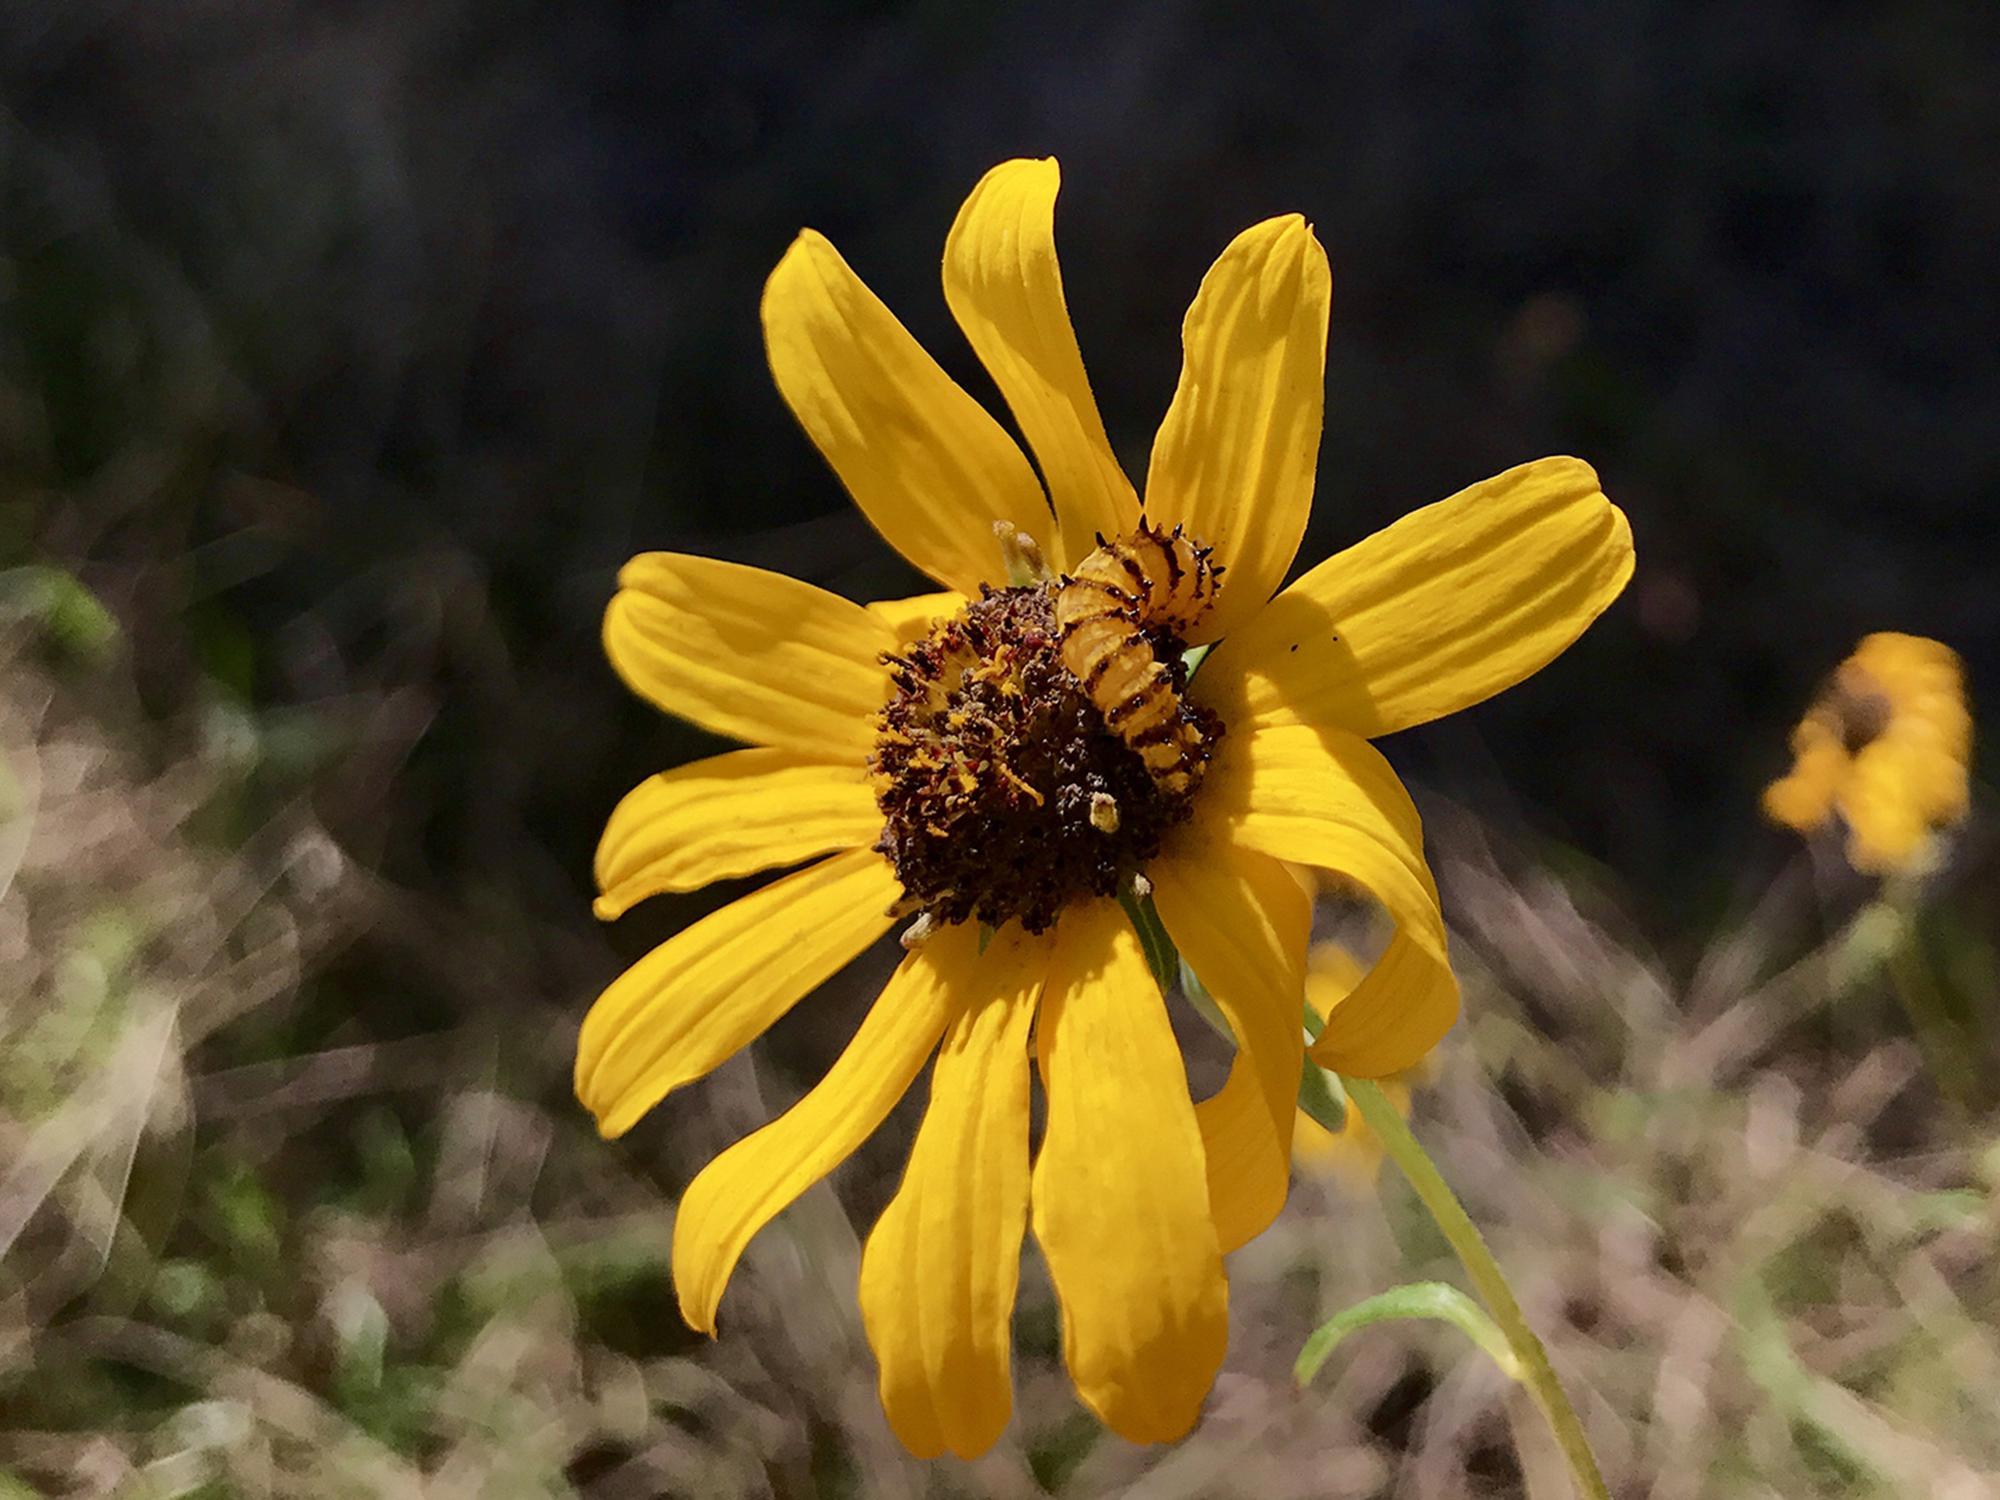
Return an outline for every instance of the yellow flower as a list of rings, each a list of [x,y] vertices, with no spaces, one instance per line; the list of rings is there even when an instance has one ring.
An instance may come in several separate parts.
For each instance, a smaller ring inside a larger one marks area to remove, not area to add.
[[[936,1054],[928,1105],[903,1182],[865,1247],[859,1297],[890,1423],[913,1452],[975,1454],[992,1444],[1011,1413],[1009,1333],[1021,1243],[1030,1221],[1060,1297],[1065,1360],[1081,1396],[1109,1427],[1135,1441],[1174,1440],[1195,1422],[1227,1342],[1223,1256],[1268,1225],[1285,1200],[1302,1044],[1299,1023],[1310,901],[1284,862],[1344,871],[1397,922],[1396,936],[1315,1045],[1328,1067],[1374,1077],[1409,1067],[1452,1024],[1458,1001],[1415,808],[1369,739],[1475,704],[1547,664],[1620,592],[1632,569],[1630,531],[1585,464],[1565,457],[1524,465],[1408,517],[1277,591],[1305,529],[1321,425],[1330,270],[1303,218],[1276,217],[1238,235],[1204,279],[1185,322],[1183,375],[1154,444],[1143,508],[1108,444],[1068,319],[1053,243],[1054,161],[1009,161],[977,184],[945,243],[944,296],[1032,448],[1042,479],[1003,428],[941,370],[820,234],[802,232],[769,279],[761,313],[778,389],[871,523],[946,592],[863,607],[786,577],[698,557],[646,553],[625,567],[603,631],[610,661],[642,697],[748,747],[651,778],[613,812],[596,864],[606,919],[653,894],[802,864],[660,945],[607,989],[583,1023],[575,1085],[608,1137],[733,1054],[900,920],[911,950],[829,1074],[791,1109],[708,1164],[680,1201],[672,1250],[677,1294],[689,1324],[710,1332],[727,1277],[754,1232],[857,1148]],[[1165,928],[1229,1021],[1240,1050],[1220,1092],[1193,1102],[1162,997],[1125,909],[1142,871]],[[1029,1167],[1030,1050],[1047,1105],[1041,1150]],[[1190,685],[1181,651],[1219,640]],[[1034,577],[1037,547],[1076,583]]]
[[[1938,641],[1897,633],[1869,634],[1836,670],[1790,739],[1796,761],[1790,773],[1767,788],[1762,802],[1769,818],[1802,832],[1817,830],[1837,811],[1847,827],[1847,859],[1859,871],[1880,874],[1907,869],[1918,863],[1931,834],[1962,819],[1968,810],[1972,728],[1958,656]]]
[[[1305,1170],[1317,1176],[1335,1178],[1355,1194],[1373,1190],[1386,1152],[1382,1141],[1357,1110],[1349,1106],[1342,1128],[1336,1134],[1300,1110],[1294,1123],[1293,1158]],[[1305,981],[1305,1000],[1324,1023],[1361,982],[1366,972],[1350,951],[1339,942],[1316,942],[1309,951]],[[1382,1092],[1406,1119],[1411,1110],[1412,1085],[1420,1067],[1381,1080]]]
[[[1331,1132],[1301,1111],[1295,1124],[1294,1157],[1301,1167],[1315,1176],[1336,1179],[1350,1192],[1362,1196],[1374,1190],[1386,1152],[1382,1142],[1358,1111],[1350,1106],[1340,1132]],[[1397,1075],[1380,1083],[1384,1095],[1407,1120],[1411,1109],[1411,1086],[1405,1075]]]

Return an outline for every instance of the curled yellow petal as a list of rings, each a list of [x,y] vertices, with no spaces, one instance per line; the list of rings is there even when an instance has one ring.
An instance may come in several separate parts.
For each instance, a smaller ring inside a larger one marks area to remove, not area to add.
[[[1416,1066],[1444,1036],[1457,1018],[1460,1000],[1456,981],[1436,944],[1414,934],[1419,924],[1407,921],[1400,926],[1361,984],[1330,1015],[1326,1026],[1310,1050],[1315,1061],[1329,1070],[1357,1078],[1387,1078]]]
[[[1064,297],[1052,226],[1061,173],[1054,159],[1008,161],[986,173],[964,204],[946,242],[943,276],[947,304],[1015,416],[1040,465],[1058,520],[1062,546],[1051,550],[1052,566],[1071,565],[1094,549],[1094,533],[1115,536],[1132,529],[1139,511],[1132,487],[1115,458],[1089,386]]]
[[[1571,644],[1623,589],[1633,570],[1632,537],[1625,516],[1602,495],[1592,468],[1573,458],[1549,458],[1517,467],[1416,512],[1309,570],[1203,662],[1201,694],[1237,724],[1319,723],[1373,738],[1473,706],[1541,669]]]
[[[915,1080],[962,1001],[963,985],[976,955],[977,931],[968,924],[942,931],[899,965],[847,1047],[819,1083],[780,1117],[736,1143],[713,1160],[691,1181],[676,1210],[672,1257],[676,1291],[683,1317],[692,1328],[713,1334],[717,1307],[742,1250],[763,1226],[848,1157],[875,1130]]]
[[[900,1187],[868,1239],[861,1265],[860,1300],[866,1333],[878,1360],[880,1396],[892,1428],[910,1451],[928,1459],[948,1449],[964,1459],[983,1453],[998,1437],[1011,1415],[1011,1323],[1029,1203],[1029,1037],[1047,966],[1049,941],[1008,926],[967,969],[963,1000],[937,1054],[928,1106]]]
[[[782,878],[702,918],[654,949],[611,984],[593,1005],[578,1036],[575,1091],[606,1137],[621,1135],[669,1092],[715,1069],[890,928],[889,908],[902,892],[887,863],[870,850],[841,853]]]
[[[1331,276],[1324,252],[1303,217],[1290,215],[1257,224],[1234,239],[1207,274],[1183,324],[1183,375],[1155,441],[1146,487],[1144,511],[1154,524],[1182,523],[1196,539],[1212,546],[1225,569],[1215,606],[1191,633],[1196,643],[1222,638],[1270,600],[1292,562],[1308,520],[1321,432]]]
[[[1114,902],[1101,900],[1063,913],[1037,1029],[1038,1059],[1047,1102],[1045,1134],[1032,1174],[1033,1222],[1060,1299],[1065,1360],[1082,1400],[1114,1431],[1134,1442],[1173,1442],[1193,1427],[1226,1348],[1227,1288],[1205,1183],[1204,1156],[1183,1065],[1159,992],[1132,928]]]
[[[975,595],[980,582],[1005,583],[992,525],[1003,519],[1040,540],[1048,539],[1052,521],[1040,484],[1012,437],[943,371],[821,235],[807,230],[800,234],[767,281],[762,308],[767,353],[776,383],[788,406],[873,525],[911,563],[952,590]]]
[[[613,666],[633,690],[664,710],[728,737],[831,757],[844,752],[863,758],[873,742],[874,718],[888,695],[889,677],[880,655],[898,645],[893,630],[861,606],[789,577],[742,565],[680,554],[647,553],[626,563],[603,623],[604,646]]]
[[[1210,1203],[1222,1251],[1233,1251],[1267,1227],[1284,1205],[1290,1179],[1292,1132],[1303,1052],[1301,1005],[1312,902],[1287,868],[1275,859],[1214,840],[1180,846],[1148,866],[1158,913],[1181,956],[1217,1002],[1239,1046],[1223,1089],[1196,1107],[1204,1147]]]
[[[608,921],[650,895],[697,889],[714,881],[798,863],[821,853],[873,844],[882,824],[863,759],[834,763],[792,751],[757,748],[710,757],[649,778],[621,800],[611,816],[596,852],[595,874],[601,893],[593,910]]]
[[[1204,790],[1212,810],[1233,841],[1276,858],[1340,874],[1372,893],[1398,926],[1375,967],[1333,1013],[1311,1051],[1321,1065],[1356,1077],[1381,1077],[1411,1067],[1439,1041],[1458,1015],[1458,989],[1448,963],[1446,934],[1433,878],[1424,859],[1420,820],[1403,787],[1377,751],[1355,735],[1301,725],[1284,725],[1228,736]]]

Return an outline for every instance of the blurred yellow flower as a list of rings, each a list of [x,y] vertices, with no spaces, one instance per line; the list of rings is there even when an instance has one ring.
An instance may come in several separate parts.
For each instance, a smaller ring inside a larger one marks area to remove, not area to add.
[[[1382,1142],[1357,1109],[1349,1107],[1341,1130],[1334,1133],[1300,1110],[1294,1123],[1293,1153],[1295,1162],[1310,1174],[1334,1179],[1354,1193],[1372,1192],[1386,1152]],[[1366,972],[1345,945],[1329,941],[1314,944],[1309,952],[1305,982],[1305,1000],[1324,1023],[1361,981]],[[1413,1078],[1423,1067],[1379,1080],[1384,1095],[1406,1119],[1410,1113]]]
[[[1904,870],[1919,862],[1931,834],[1964,818],[1968,807],[1972,729],[1959,659],[1951,649],[1932,639],[1896,633],[1875,633],[1867,636],[1834,673],[1790,738],[1795,761],[1790,773],[1767,788],[1762,803],[1770,819],[1805,833],[1823,827],[1837,811],[1847,829],[1847,859],[1859,871],[1880,874]]]
[[[581,1028],[575,1087],[608,1137],[732,1055],[901,919],[909,952],[830,1073],[783,1116],[725,1151],[692,1181],[677,1210],[672,1261],[683,1316],[710,1332],[728,1276],[751,1236],[872,1133],[936,1053],[929,1103],[902,1185],[866,1243],[859,1297],[891,1426],[916,1454],[983,1452],[1011,1414],[1010,1329],[1021,1241],[1031,1221],[1060,1298],[1064,1357],[1080,1395],[1108,1426],[1136,1442],[1177,1439],[1195,1422],[1227,1342],[1226,1254],[1261,1230],[1282,1206],[1289,1177],[1310,902],[1284,862],[1341,870],[1376,898],[1398,925],[1383,958],[1342,1003],[1314,1050],[1327,1067],[1374,1077],[1409,1067],[1449,1028],[1459,1003],[1415,808],[1369,739],[1475,704],[1551,661],[1620,593],[1633,568],[1630,530],[1585,463],[1563,457],[1527,464],[1411,515],[1279,588],[1306,526],[1320,435],[1330,269],[1309,225],[1292,214],[1239,234],[1205,277],[1183,327],[1184,370],[1153,447],[1143,507],[1108,444],[1069,322],[1054,247],[1055,162],[1009,161],[977,184],[945,242],[945,299],[1032,446],[1042,479],[1003,428],[947,376],[818,233],[802,232],[769,279],[761,315],[778,389],[871,523],[945,592],[863,607],[790,578],[700,557],[646,553],[624,568],[603,629],[609,659],[634,690],[662,708],[751,746],[650,778],[614,811],[598,853],[599,915],[610,919],[650,895],[803,864],[672,937],[609,986]],[[1161,923],[1227,1018],[1240,1050],[1220,1092],[1194,1102],[1160,993],[1127,910],[1142,871]],[[1047,1100],[1041,1152],[1029,1165],[1030,1050]],[[1219,640],[1191,682],[1181,652]]]

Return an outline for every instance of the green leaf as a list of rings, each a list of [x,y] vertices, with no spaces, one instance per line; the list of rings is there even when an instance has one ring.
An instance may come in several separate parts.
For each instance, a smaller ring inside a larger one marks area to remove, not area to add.
[[[1156,912],[1150,893],[1142,897],[1136,896],[1129,887],[1120,891],[1119,902],[1135,927],[1148,963],[1163,995],[1170,991],[1180,971],[1179,955]]]
[[[1452,1323],[1488,1354],[1510,1378],[1521,1381],[1523,1371],[1504,1335],[1481,1306],[1454,1287],[1436,1281],[1400,1285],[1348,1308],[1316,1329],[1306,1341],[1295,1365],[1295,1378],[1302,1387],[1313,1379],[1338,1344],[1352,1331],[1383,1321],[1422,1318]]]
[[[0,574],[0,606],[9,616],[31,618],[41,629],[47,639],[69,659],[89,668],[104,665],[120,645],[120,626],[111,611],[81,580],[63,569],[31,564]]]

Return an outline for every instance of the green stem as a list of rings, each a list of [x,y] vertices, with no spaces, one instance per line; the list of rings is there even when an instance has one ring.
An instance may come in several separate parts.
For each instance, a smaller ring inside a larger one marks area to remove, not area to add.
[[[1917,914],[1913,902],[1894,907],[1900,927],[1884,963],[1890,984],[1904,1010],[1934,1081],[1948,1104],[1963,1120],[1977,1110],[1979,1081],[1959,1027],[1923,953]]]
[[[1578,1492],[1589,1500],[1609,1500],[1609,1495],[1578,1416],[1556,1376],[1541,1341],[1528,1324],[1509,1285],[1478,1230],[1404,1120],[1372,1080],[1342,1078],[1349,1098],[1381,1141],[1453,1249],[1520,1364],[1521,1377],[1544,1414],[1573,1475]]]

